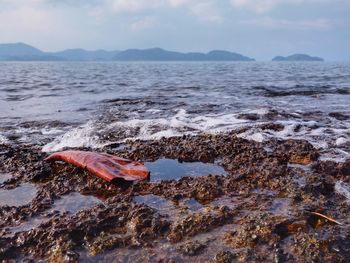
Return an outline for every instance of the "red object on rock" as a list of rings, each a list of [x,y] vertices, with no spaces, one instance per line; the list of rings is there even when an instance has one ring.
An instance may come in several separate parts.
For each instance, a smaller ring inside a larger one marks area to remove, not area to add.
[[[109,154],[102,153],[98,153],[82,151],[66,151],[55,153],[46,158],[45,161],[63,161],[73,165],[81,168],[86,169],[93,174],[109,182],[111,182],[116,179],[121,178],[127,181],[131,181],[147,179],[150,173],[147,169],[142,163],[122,158],[117,157]]]

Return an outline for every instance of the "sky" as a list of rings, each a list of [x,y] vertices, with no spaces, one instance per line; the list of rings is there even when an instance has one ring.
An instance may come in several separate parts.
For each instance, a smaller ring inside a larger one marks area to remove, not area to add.
[[[185,52],[197,51],[204,52],[216,49],[222,49],[240,53],[261,60],[268,60],[277,55],[289,55],[295,53],[305,53],[321,57],[333,61],[350,61],[350,0],[0,0],[0,43],[24,42],[45,51],[55,51],[71,48],[122,50],[130,48],[146,48],[159,47],[169,50]]]

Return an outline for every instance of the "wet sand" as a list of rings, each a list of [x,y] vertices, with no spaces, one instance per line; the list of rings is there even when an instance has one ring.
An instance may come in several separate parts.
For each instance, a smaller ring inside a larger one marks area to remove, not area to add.
[[[16,202],[0,203],[0,260],[37,260],[73,262],[77,261],[100,262],[300,262],[347,262],[349,258],[350,236],[350,202],[347,198],[350,181],[350,159],[340,163],[318,159],[321,153],[305,140],[270,140],[260,143],[239,138],[233,133],[229,134],[186,136],[160,139],[155,141],[129,141],[122,145],[110,145],[100,150],[126,158],[146,162],[157,176],[157,180],[144,181],[131,184],[120,182],[109,184],[83,170],[61,163],[50,164],[43,161],[47,154],[32,146],[0,145],[0,196],[13,200],[14,191],[27,187],[26,198],[16,195]],[[166,170],[169,165],[174,167],[170,170]]]

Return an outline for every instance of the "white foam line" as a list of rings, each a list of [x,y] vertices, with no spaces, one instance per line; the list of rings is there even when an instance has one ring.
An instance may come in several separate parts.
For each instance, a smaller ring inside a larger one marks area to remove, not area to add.
[[[93,135],[94,128],[94,122],[90,121],[82,126],[69,131],[55,139],[54,141],[45,145],[42,149],[43,152],[52,152],[61,150],[66,147],[74,148],[79,147],[88,147],[97,148],[101,146],[98,142],[99,138]]]
[[[269,109],[267,108],[259,108],[261,109],[256,109],[247,111],[247,113],[262,115],[267,115],[265,114],[269,113]]]
[[[228,131],[241,126],[248,121],[237,119],[235,114],[215,115],[192,117],[187,114],[185,110],[179,110],[177,114],[170,118],[144,119],[134,119],[123,122],[115,122],[105,126],[102,125],[97,122],[90,121],[84,125],[67,132],[50,143],[45,145],[42,150],[45,152],[59,151],[66,147],[74,148],[79,147],[84,147],[99,148],[104,146],[107,142],[101,142],[99,134],[120,133],[121,136],[118,142],[122,142],[130,139],[155,140],[164,137],[181,136],[184,134],[197,134],[201,132],[215,133]]]
[[[120,143],[129,140],[157,140],[166,137],[181,136],[185,134],[195,135],[202,132],[215,134],[227,132],[244,127],[250,126],[248,130],[239,134],[238,137],[261,142],[272,138],[283,139],[301,139],[309,141],[315,147],[323,151],[322,158],[335,160],[338,162],[342,162],[349,157],[349,153],[336,148],[349,142],[349,136],[350,132],[349,127],[344,126],[344,128],[335,127],[334,129],[327,126],[317,127],[318,123],[315,121],[277,121],[274,123],[283,125],[284,129],[280,131],[269,130],[262,130],[259,125],[270,122],[255,122],[256,125],[252,126],[252,122],[248,120],[237,119],[237,114],[222,114],[216,115],[194,116],[189,115],[185,110],[181,109],[174,116],[167,118],[141,119],[132,119],[125,121],[119,121],[108,124],[92,121],[87,122],[86,124],[68,131],[43,147],[43,152],[52,152],[61,150],[64,148],[76,148],[81,147],[96,148],[100,148],[111,143]],[[110,134],[113,140],[103,139]],[[301,128],[295,129],[300,125]],[[262,109],[259,110],[263,113]]]
[[[0,144],[7,144],[8,143],[8,139],[4,136],[0,134]]]

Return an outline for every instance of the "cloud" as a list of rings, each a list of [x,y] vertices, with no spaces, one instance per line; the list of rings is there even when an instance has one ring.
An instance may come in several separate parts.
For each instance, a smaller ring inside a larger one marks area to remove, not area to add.
[[[0,3],[1,5],[6,4],[17,4],[19,5],[28,4],[30,5],[40,3],[47,2],[47,0],[0,0]]]
[[[278,4],[279,0],[262,0],[258,1],[254,0],[231,0],[231,3],[233,7],[238,8],[244,8],[252,10],[259,13],[268,11],[269,10]]]
[[[290,5],[307,4],[309,3],[314,4],[327,3],[346,2],[343,0],[230,0],[232,6],[236,8],[243,8],[254,11],[254,12],[261,13],[267,12],[276,7],[283,5]]]
[[[214,23],[221,22],[223,19],[219,11],[216,6],[217,1],[213,0],[152,0],[154,1],[146,0],[104,0],[105,8],[107,14],[109,9],[114,13],[119,15],[124,14],[139,14],[148,13],[152,11],[163,9],[176,9],[187,10],[188,13],[193,15],[201,21],[206,22],[212,22]],[[144,22],[146,21],[150,24],[147,17]]]
[[[55,14],[49,11],[43,9],[39,9],[30,7],[20,7],[16,9],[0,12],[0,27],[2,34],[6,33],[12,34],[11,31],[14,32],[17,30],[20,30],[26,32],[42,32],[48,30],[54,26],[54,20]],[[7,26],[11,24],[11,27]]]
[[[88,10],[87,15],[93,19],[93,23],[97,25],[102,24],[102,23],[107,21],[106,11],[102,8],[97,6],[98,7],[94,7]]]
[[[220,15],[213,2],[201,2],[191,6],[191,8],[190,8],[193,14],[198,17],[199,20],[211,22],[219,23],[223,21],[223,17]]]
[[[98,31],[92,31],[90,25],[91,20],[81,18],[85,15],[80,14],[86,12],[85,8],[77,7],[68,8],[64,7],[60,8],[56,8],[50,4],[53,0],[48,1],[46,0],[0,0],[0,43],[20,42],[24,42],[45,50],[53,49],[74,45],[79,45],[82,43],[91,43],[88,41],[94,41]],[[85,29],[86,25],[89,25],[89,30]],[[87,13],[84,18],[88,18]]]
[[[173,7],[178,7],[191,3],[191,0],[169,0],[167,1],[170,6]]]
[[[39,9],[41,8],[23,6],[15,9],[0,9],[0,42],[24,42],[35,45],[40,48],[44,43],[49,44],[66,41],[68,36],[71,36],[72,27],[67,24],[62,23],[63,20],[60,13],[53,10]],[[77,32],[74,36],[78,37]]]
[[[301,30],[328,30],[332,28],[333,24],[331,20],[327,19],[305,20],[293,20],[279,19],[275,19],[268,17],[258,19],[242,20],[239,23],[243,25],[251,26],[269,29],[278,29]]]
[[[153,1],[147,0],[102,0],[101,2],[108,6],[111,6],[113,11],[115,12],[122,13],[137,13],[149,10],[168,7],[175,8],[191,5],[194,1],[190,0],[151,0]]]
[[[153,27],[156,23],[156,19],[154,17],[150,16],[146,16],[138,20],[131,24],[129,28],[133,31],[136,31],[148,29]]]
[[[158,7],[162,4],[161,0],[152,1],[142,0],[111,0],[106,2],[108,3],[106,4],[110,4],[114,12],[123,13],[135,13],[143,11],[148,9],[152,9]]]

